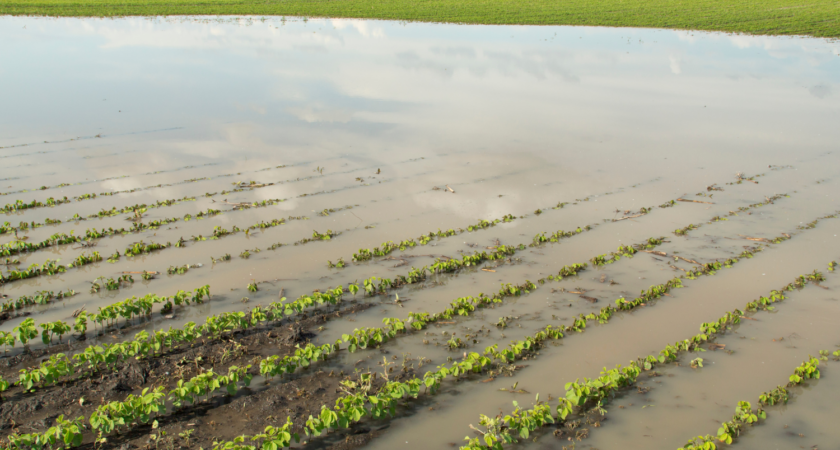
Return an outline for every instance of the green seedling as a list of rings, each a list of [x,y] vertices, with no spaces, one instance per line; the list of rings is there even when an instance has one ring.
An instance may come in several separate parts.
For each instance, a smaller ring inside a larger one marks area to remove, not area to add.
[[[691,364],[690,362],[692,368],[702,368],[704,359],[699,357],[692,360],[691,359]]]
[[[344,268],[346,267],[346,263],[344,262],[343,257],[340,257],[337,262],[338,263],[333,264],[332,261],[328,261],[328,267],[331,268]]]

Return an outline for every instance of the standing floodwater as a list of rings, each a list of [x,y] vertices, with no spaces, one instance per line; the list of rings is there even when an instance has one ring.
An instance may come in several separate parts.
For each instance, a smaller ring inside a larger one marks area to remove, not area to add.
[[[821,393],[835,385],[838,310],[832,261],[840,259],[837,236],[840,94],[840,42],[819,39],[618,28],[447,25],[377,21],[277,18],[60,19],[1,17],[0,26],[2,101],[0,116],[0,298],[1,432],[13,448],[54,426],[74,444],[97,448],[214,447],[242,435],[259,447],[267,425],[299,434],[304,448],[422,449],[484,444],[511,432],[522,448],[667,448],[717,431],[743,401],[767,411],[756,425],[744,422],[733,445],[760,449],[777,439],[809,448],[840,440],[826,420],[839,412]],[[516,407],[551,416],[554,424],[493,427]],[[786,383],[787,407],[761,403],[758,396]],[[822,378],[789,379],[803,361]],[[787,421],[793,410],[817,418]]]

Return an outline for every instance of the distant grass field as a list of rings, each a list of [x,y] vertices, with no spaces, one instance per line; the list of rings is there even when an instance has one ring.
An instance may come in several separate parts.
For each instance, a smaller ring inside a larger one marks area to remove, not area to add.
[[[775,35],[807,35],[823,37],[840,37],[840,1],[834,0],[319,0],[1,0],[0,15],[98,16],[175,15],[270,15],[361,18],[480,24],[580,25],[665,28],[707,30]]]

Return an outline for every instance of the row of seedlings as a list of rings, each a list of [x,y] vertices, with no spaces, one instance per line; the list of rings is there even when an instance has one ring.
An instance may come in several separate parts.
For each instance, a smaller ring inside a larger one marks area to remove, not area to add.
[[[476,308],[464,299],[459,299],[445,312],[439,316],[411,313],[408,321],[403,322],[398,319],[384,319],[387,329],[368,328],[357,330],[351,335],[343,335],[344,344],[349,343],[348,350],[354,351],[357,346],[361,348],[379,345],[397,333],[406,329],[406,323],[417,329],[422,329],[427,322],[423,319],[451,318],[455,313],[465,315]],[[610,307],[603,308],[599,314],[580,315],[565,331],[584,332],[588,320],[597,320],[601,323],[608,322],[613,313],[619,310],[628,310],[649,302],[664,295],[673,288],[683,287],[678,277],[662,285],[654,286],[643,292],[639,298],[631,302],[621,298],[616,301],[618,308]],[[464,360],[472,370],[476,367],[480,371],[493,360],[511,362],[524,351],[536,349],[535,341],[530,338],[523,341],[513,343],[508,349],[499,352],[496,346],[488,347],[483,357],[474,352]],[[685,277],[692,279],[702,275],[713,275],[716,270],[732,266],[738,259],[731,259],[723,263],[709,263],[688,273]],[[293,364],[276,364],[271,360],[263,364],[262,374],[271,377],[278,373],[287,373],[294,370]],[[307,423],[307,433],[319,434],[325,428],[330,428],[312,417]],[[333,417],[328,422],[335,428],[347,427],[347,422],[342,426],[335,425],[341,421],[341,411],[338,412],[338,419],[324,406],[321,416]],[[215,448],[235,448],[230,446],[248,440],[248,436],[243,436],[232,442],[221,443]],[[322,355],[337,349],[339,341],[333,346],[324,346],[319,349]],[[556,339],[562,338],[561,330],[546,330],[547,334]],[[250,438],[254,440],[264,440],[265,433]],[[287,426],[282,434],[287,435],[291,426],[287,420]],[[801,277],[795,282],[801,285],[808,277]],[[560,276],[551,276],[547,279],[562,279],[562,271]],[[464,366],[454,369],[456,374],[461,373]],[[811,279],[819,279],[819,274],[813,274]],[[444,374],[438,373],[434,376],[446,378]],[[760,248],[748,253],[748,258]],[[610,258],[608,263],[618,260],[618,258]],[[763,297],[756,302],[767,302]],[[535,289],[537,285],[532,285],[527,288]],[[625,257],[633,254],[625,251]],[[343,400],[337,401],[337,409]],[[374,398],[373,403],[381,400]],[[652,244],[658,240],[651,239]]]
[[[388,323],[390,330],[390,334],[394,334],[402,328],[404,330],[404,324],[399,323],[400,321],[394,318],[395,322],[391,323]],[[358,337],[359,333],[362,337],[361,341],[368,342],[371,340],[368,339],[369,333],[362,332],[353,334],[358,334],[355,337],[356,342],[350,344],[355,347],[359,341]],[[271,364],[276,361],[270,361],[269,363],[261,364],[265,370],[272,371],[271,366],[277,367],[277,364]],[[299,358],[303,356],[307,360],[311,361],[313,359],[313,354],[304,354],[301,352],[296,355]],[[318,352],[323,354],[325,350],[329,351],[329,347],[319,349]],[[579,332],[580,325],[576,322],[575,326],[570,329],[578,329]],[[354,337],[345,336],[344,339],[348,341]],[[320,355],[316,355],[314,359],[318,359]],[[289,367],[289,365],[287,364],[284,366]],[[420,324],[412,326],[416,327]],[[533,286],[534,288],[537,286]]]
[[[340,287],[323,293],[315,291],[312,296],[303,296],[291,303],[284,303],[285,298],[271,304],[265,309],[258,307],[251,311],[250,318],[241,312],[237,313],[226,313],[208,318],[205,325],[196,327],[193,321],[184,326],[192,331],[185,336],[190,336],[194,333],[202,333],[205,328],[210,330],[210,335],[216,336],[221,332],[247,328],[253,325],[270,320],[275,320],[295,314],[300,314],[310,306],[327,304],[338,305],[345,290]],[[453,272],[463,268],[475,265],[483,261],[500,259],[509,256],[516,250],[511,247],[501,246],[493,252],[481,252],[475,255],[464,255],[462,261],[456,260],[438,261],[431,270],[424,267],[420,269],[413,268],[406,276],[399,276],[395,280],[372,278],[364,280],[361,284],[366,295],[372,296],[385,293],[387,289],[420,282],[426,278],[426,272],[440,273]],[[28,319],[11,333],[2,334],[3,341],[12,346],[19,341],[25,344],[37,335],[31,330],[37,330],[32,319]],[[121,316],[129,320],[132,316],[130,310],[125,310],[124,302],[100,309],[100,313],[94,316],[94,324],[109,323],[114,326],[114,320]],[[72,329],[82,334],[87,330],[88,313],[83,312],[76,318],[76,324]],[[523,287],[506,284],[499,295],[518,295],[523,291]],[[55,360],[43,362],[40,367],[29,371],[53,372],[52,367],[59,365]],[[40,325],[51,330],[61,330],[63,334],[69,327],[60,321]],[[142,341],[148,340],[148,336],[140,333],[128,347],[139,348],[145,347]],[[360,289],[360,285],[350,284],[346,291],[355,295]],[[85,352],[90,354],[114,352],[107,349],[98,351],[89,347]],[[318,350],[311,345],[301,350],[301,356]],[[458,314],[464,314],[464,299],[460,299],[452,305],[462,304],[458,309]],[[183,291],[175,296],[175,305],[182,304]],[[582,267],[563,269],[567,276]],[[557,232],[556,235],[571,236],[576,233]],[[443,317],[451,317],[452,310],[443,313]],[[128,351],[123,359],[136,355]],[[378,333],[370,331],[375,341]],[[367,342],[370,338],[362,338],[362,342]],[[351,344],[351,348],[355,349],[358,344]],[[523,286],[535,286],[529,282]],[[150,296],[153,300],[159,297]]]
[[[485,428],[481,438],[464,438],[468,442],[460,450],[499,450],[505,444],[517,443],[517,438],[527,438],[530,434],[546,424],[565,421],[570,415],[587,407],[599,409],[619,391],[633,384],[640,373],[654,369],[655,365],[675,362],[681,354],[701,350],[700,345],[738,324],[744,315],[744,311],[736,309],[727,313],[718,320],[701,324],[700,333],[692,337],[667,346],[656,355],[649,355],[632,362],[626,367],[617,366],[609,370],[604,369],[598,378],[578,380],[564,385],[565,396],[558,399],[556,410],[556,417],[552,415],[551,408],[547,403],[538,401],[533,408],[526,410],[517,407],[513,413],[504,417],[492,418],[484,415],[480,415],[480,424]],[[818,283],[824,279],[823,275],[815,270],[813,273],[801,275],[792,282],[780,289],[771,291],[768,297],[762,296],[758,299],[747,303],[745,311],[772,310],[770,304],[785,300],[784,292],[804,287],[808,283]],[[738,432],[736,428],[724,428],[723,434]],[[532,420],[521,420],[528,417]]]
[[[309,345],[305,348],[297,350],[293,356],[289,356],[278,362],[276,357],[265,360],[261,363],[261,373],[268,376],[273,376],[279,372],[291,372],[297,367],[305,367],[314,362],[323,358],[338,347],[338,341],[335,346],[326,345],[319,347]],[[382,334],[371,330],[356,330],[352,336],[344,336],[345,343],[349,343],[349,347],[353,350],[360,346],[364,347],[377,341],[382,342]],[[442,314],[431,317],[427,314],[423,315],[425,319],[417,322],[413,327],[420,329],[427,323],[442,318],[451,318],[453,314],[465,314],[474,309],[463,299],[454,302],[450,308]],[[184,396],[193,391],[201,377],[186,381],[180,380],[177,392]],[[390,321],[386,321],[390,329],[385,332],[385,336],[394,336],[399,331],[404,329],[404,324],[397,319],[392,319],[393,323]],[[515,287],[508,285],[499,294],[516,295],[523,292],[523,287]],[[563,272],[568,276],[574,274],[583,267],[572,268],[566,267]],[[261,314],[252,314],[252,322],[258,322],[265,317],[253,317]],[[223,383],[230,390],[234,388],[228,383]],[[170,398],[173,402],[182,403],[176,398]],[[489,297],[484,297],[485,302],[491,301]],[[204,375],[204,377],[212,379],[212,375]],[[349,289],[355,292],[359,287]],[[495,302],[501,301],[498,295]],[[413,320],[409,317],[409,323]],[[209,385],[215,385],[212,381]],[[534,284],[529,286],[535,288]],[[521,352],[522,345],[519,346]]]
[[[763,407],[785,404],[790,400],[789,388],[800,385],[809,379],[820,379],[820,373],[819,366],[821,361],[828,361],[829,350],[819,350],[819,358],[809,356],[809,360],[802,363],[795,369],[788,382],[784,387],[780,385],[773,389],[763,393],[759,396],[757,409],[753,411],[749,401],[738,401],[733,418],[729,421],[722,423],[716,435],[698,436],[689,440],[686,445],[677,450],[717,450],[716,442],[730,444],[749,426],[755,425],[760,420],[766,419],[766,412]],[[835,361],[840,360],[840,350],[836,350],[832,354]]]
[[[92,374],[104,367],[113,367],[118,363],[132,357],[142,358],[157,354],[179,342],[191,342],[202,335],[193,322],[184,327],[167,331],[157,330],[151,335],[145,331],[138,333],[133,341],[111,344],[91,345],[70,358],[61,353],[52,356],[35,367],[20,370],[19,382],[13,383],[24,387],[24,392],[52,385],[64,377],[74,374],[85,368]],[[60,342],[63,335],[73,331],[83,337],[87,332],[90,324],[103,328],[115,326],[121,317],[127,323],[136,317],[150,317],[155,304],[161,304],[164,311],[170,310],[175,306],[183,306],[202,303],[210,297],[209,285],[205,285],[192,291],[180,291],[172,297],[167,297],[150,294],[140,298],[132,297],[124,301],[101,308],[96,313],[80,312],[72,325],[60,320],[36,325],[33,319],[26,319],[10,332],[0,331],[0,341],[4,346],[4,352],[18,343],[26,346],[40,334],[43,342],[48,345],[52,342],[53,336],[57,336]],[[4,391],[11,385],[7,383]]]
[[[378,293],[384,293],[387,288],[418,282],[425,278],[426,267],[421,270],[413,268],[409,273],[408,278],[400,276],[395,284],[388,279],[382,279],[376,285],[376,276],[364,281],[365,292],[369,295],[374,295]],[[338,295],[325,297],[335,301],[324,301],[325,296],[317,291],[314,297],[304,296],[284,306],[285,315],[290,315],[296,312],[300,313],[306,308],[312,305],[326,303],[337,304],[340,299],[344,289],[336,289]],[[731,265],[731,260],[723,263],[711,263],[686,274],[687,277],[692,278],[699,274],[710,273],[724,265],[727,266]],[[465,256],[465,260],[459,264],[458,260],[440,261],[438,262],[450,271],[463,267],[464,263],[468,264],[476,262]],[[620,255],[631,256],[636,251],[629,247],[623,246],[610,258],[610,262],[616,260]],[[650,239],[645,246],[649,247],[660,244],[661,240]],[[347,289],[354,294],[358,291],[359,287],[351,284]],[[276,310],[283,300],[270,305],[269,311]],[[572,233],[557,232],[553,234],[559,237],[574,235]],[[535,243],[544,240],[544,235],[539,235],[535,239]],[[610,312],[601,311],[598,316],[607,316]],[[517,287],[508,284],[509,289],[516,291]],[[599,262],[603,261],[604,257],[595,257],[593,261],[597,258]],[[260,315],[260,311],[256,310],[253,314]],[[595,318],[594,314],[590,314],[590,320]],[[618,306],[627,309],[627,304]],[[585,328],[585,319],[580,322]],[[540,284],[544,283],[546,279],[541,279]],[[212,321],[213,317],[208,318],[208,323]],[[527,282],[526,286],[532,283]],[[481,253],[486,255],[486,251]],[[582,231],[578,228],[577,232]]]
[[[373,342],[379,340],[376,333],[366,333],[365,331],[361,331],[362,339],[359,339],[357,335],[355,338],[356,342],[350,343],[352,349],[359,345],[358,343],[360,342],[364,343],[361,345],[366,346],[366,342],[371,342],[371,337],[373,337]],[[464,314],[465,309],[463,308],[464,302],[461,302],[461,306],[455,305],[453,306],[458,306],[458,314]],[[372,282],[366,284],[366,291],[370,292],[374,290],[370,287],[372,286]],[[577,322],[574,328],[580,332],[581,324]],[[316,349],[309,348],[304,350],[305,354],[311,352]],[[415,327],[420,326],[422,327],[419,320],[418,325],[414,325]],[[353,339],[353,337],[348,336],[344,339]],[[416,317],[410,317],[409,322],[414,319]],[[531,287],[533,288],[537,287],[531,283]],[[583,321],[582,324],[585,328],[585,321]],[[452,314],[451,309],[447,314]],[[352,286],[355,287],[358,291],[358,286]],[[289,367],[289,364],[285,364],[286,367]],[[545,280],[540,280],[541,284]],[[631,252],[628,256],[632,256]],[[512,286],[508,286],[508,288],[512,288]],[[323,352],[323,348],[319,351]],[[654,243],[654,240],[649,241]],[[594,319],[594,316],[589,319]],[[398,322],[398,319],[393,319]],[[514,290],[518,288],[513,287]],[[286,313],[288,316],[288,309]],[[239,313],[242,314],[244,317],[244,313]],[[380,283],[380,289],[382,284]],[[603,316],[603,310],[601,314]],[[381,333],[377,333],[379,334],[381,337]],[[349,289],[352,291],[352,288]],[[623,251],[626,252],[626,250]],[[392,332],[393,334],[393,329]]]
[[[406,321],[390,318],[383,319],[386,328],[367,328],[354,330],[352,334],[342,336],[341,340],[352,353],[358,348],[380,345],[407,329],[407,325],[416,330],[422,330],[427,324],[442,319],[450,319],[455,315],[468,315],[478,307],[503,301],[501,295],[493,297],[463,298],[454,301],[445,312],[432,315],[425,313],[411,313]],[[452,368],[441,368],[436,372],[429,372],[424,378],[423,384],[434,391],[441,381],[451,374],[457,376],[465,374],[479,372],[495,364],[507,364],[522,356],[526,352],[533,351],[541,345],[542,341],[549,338],[558,339],[563,337],[562,330],[550,326],[533,336],[513,343],[506,349],[499,351],[496,345],[487,348],[483,356],[473,352],[463,361],[454,363]],[[354,421],[341,417],[347,414],[359,416],[356,420],[361,420],[364,414],[359,415],[359,410],[343,410],[338,406],[348,399],[338,399],[335,413],[324,406],[319,418],[311,418],[307,422],[306,434],[319,434],[326,428],[341,428]],[[261,374],[269,378],[281,373],[290,373],[300,366],[295,357],[270,357],[261,361]],[[341,342],[311,348],[318,356],[323,357],[337,350]],[[550,279],[561,279],[565,276],[570,276],[585,268],[585,264],[565,267],[557,276],[551,276]],[[591,317],[576,319],[574,324],[566,327],[566,331],[584,331],[586,320],[596,320],[596,315]],[[382,401],[381,392],[370,400],[373,410],[372,417],[376,418],[384,416],[376,411]],[[536,289],[536,285],[527,284],[512,291],[503,290],[502,295],[512,295],[512,292],[527,293],[529,289]],[[245,441],[249,437],[243,436],[232,442],[218,443],[216,448],[240,448],[231,446]],[[290,420],[287,420],[287,425],[280,434],[286,437],[286,446],[290,443]],[[661,290],[655,287],[646,293],[646,298],[656,297]],[[264,433],[250,438],[254,440],[266,440]],[[351,402],[359,405],[359,395]],[[276,429],[265,431],[269,434],[280,431]],[[658,287],[667,290],[670,284]],[[396,390],[405,393],[405,388]],[[379,412],[387,410],[387,405]],[[390,408],[394,407],[396,403],[391,403]],[[657,242],[652,239],[648,242]],[[270,439],[276,444],[276,440]]]
[[[401,240],[397,243],[390,241],[384,242],[378,247],[371,249],[361,249],[351,257],[354,262],[361,262],[370,260],[375,257],[386,256],[396,250],[404,251],[419,245],[426,245],[434,238],[443,238],[455,236],[462,233],[480,230],[492,227],[500,223],[511,222],[517,218],[509,213],[501,219],[497,219],[490,221],[481,219],[478,223],[457,230],[451,229],[444,231],[431,232],[414,239]],[[776,200],[790,196],[786,194],[778,194],[771,197],[766,197],[766,201],[740,207],[735,211],[731,211],[727,216],[737,215],[737,212],[742,212],[772,203]],[[698,228],[699,225],[690,224],[687,228],[675,230],[675,234],[684,236],[687,231]],[[336,264],[328,260],[328,267],[345,268],[346,264],[341,257]],[[672,207],[677,203],[674,199],[659,205],[661,209]],[[648,214],[652,211],[653,207],[641,209],[635,217]],[[541,242],[555,242],[556,236],[543,238]],[[561,202],[552,209],[559,209],[569,203]],[[717,216],[709,221],[710,223],[721,219]],[[539,209],[535,211],[536,215],[542,214],[543,210]]]

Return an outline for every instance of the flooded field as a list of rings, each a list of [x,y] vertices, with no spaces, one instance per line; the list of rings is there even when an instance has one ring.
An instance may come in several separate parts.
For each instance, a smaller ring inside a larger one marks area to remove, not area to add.
[[[634,449],[723,446],[754,448],[833,448],[840,438],[831,418],[838,416],[840,283],[834,270],[840,257],[840,151],[840,43],[819,39],[759,37],[679,31],[569,27],[495,27],[291,18],[49,19],[0,17],[0,80],[5,86],[0,114],[0,302],[0,378],[0,429],[8,448],[428,449],[433,448]]]

